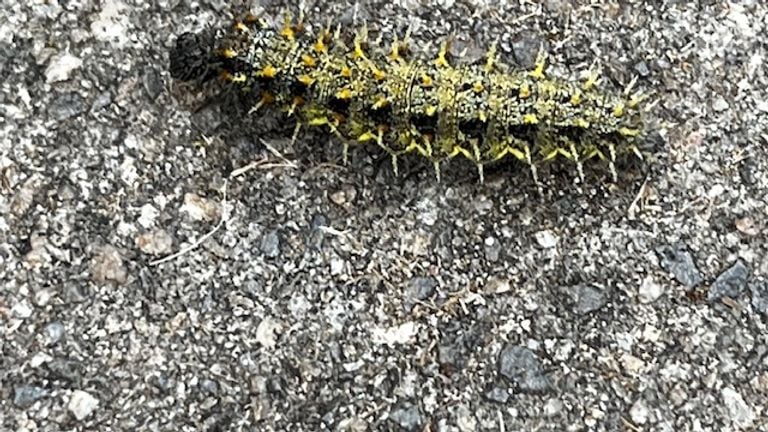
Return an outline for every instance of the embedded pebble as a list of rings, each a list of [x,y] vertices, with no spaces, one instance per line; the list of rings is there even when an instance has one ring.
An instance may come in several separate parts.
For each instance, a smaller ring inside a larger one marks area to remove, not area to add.
[[[550,249],[555,247],[558,242],[558,238],[552,231],[548,230],[544,230],[538,232],[534,234],[535,239],[539,246],[545,249]]]
[[[67,407],[77,420],[82,421],[92,414],[99,404],[99,400],[86,391],[76,390],[71,395]]]
[[[163,255],[168,253],[172,250],[173,240],[169,233],[163,229],[159,229],[140,235],[137,239],[137,246],[143,253],[151,255]]]
[[[634,403],[630,409],[630,419],[637,425],[642,425],[646,424],[648,420],[649,412],[648,408],[645,402],[641,398]]]
[[[85,111],[86,109],[85,101],[81,95],[75,92],[70,92],[62,95],[52,101],[48,106],[48,112],[51,117],[58,121],[63,121],[77,116]]]
[[[501,249],[500,242],[496,238],[492,237],[487,237],[484,241],[484,246],[486,259],[490,262],[498,262]]]
[[[81,67],[83,63],[81,59],[68,53],[62,53],[52,59],[45,72],[46,80],[47,83],[53,83],[70,79],[72,72]]]
[[[108,245],[100,248],[95,256],[91,259],[91,273],[93,281],[100,284],[111,282],[122,284],[127,281],[128,273],[120,253],[115,247]]]
[[[280,255],[280,238],[279,234],[277,230],[271,230],[264,234],[261,240],[260,247],[261,252],[268,258],[275,258]]]
[[[486,393],[485,396],[488,400],[501,404],[506,404],[510,397],[509,393],[506,388],[494,387]]]
[[[661,284],[657,283],[653,277],[649,276],[642,281],[638,290],[638,295],[640,302],[646,304],[651,303],[655,301],[664,294],[664,288]]]
[[[508,346],[501,351],[499,358],[499,373],[517,385],[517,388],[524,393],[538,393],[545,392],[551,389],[551,384],[544,372],[539,359],[532,351],[527,348],[520,346]]]
[[[410,404],[404,404],[404,405],[392,411],[389,418],[393,421],[405,431],[416,431],[420,429],[423,422],[421,414],[417,406]]]
[[[749,275],[749,270],[740,259],[724,272],[720,274],[710,288],[708,294],[708,301],[713,302],[718,301],[726,297],[733,299],[737,299],[746,288]]]
[[[475,432],[477,429],[477,421],[475,417],[469,408],[465,405],[461,405],[455,409],[456,415],[456,424],[460,432]]]
[[[764,315],[768,315],[768,284],[764,281],[756,281],[749,284],[749,288],[752,296],[751,304],[755,311],[759,313]]]
[[[634,65],[634,69],[640,76],[644,78],[649,76],[651,72],[650,71],[648,64],[644,61],[640,61]]]
[[[180,211],[188,214],[191,219],[198,221],[211,221],[219,219],[219,205],[213,200],[205,198],[193,193],[186,193],[184,197],[184,202],[180,209]]]
[[[712,105],[712,109],[717,112],[721,112],[726,110],[729,109],[730,105],[729,104],[722,96],[717,96],[719,97],[716,97]]]
[[[437,286],[437,282],[434,278],[428,277],[415,277],[410,279],[405,290],[405,296],[404,307],[407,312],[409,312],[417,302],[426,300],[433,295]]]
[[[18,303],[12,307],[11,312],[13,315],[15,317],[23,319],[31,318],[33,311],[33,309],[28,301],[25,300]]]
[[[600,288],[587,284],[581,284],[565,288],[566,292],[570,295],[574,303],[573,307],[575,312],[580,315],[585,315],[593,312],[604,306],[608,300],[608,296],[605,289]]]
[[[562,412],[564,408],[564,404],[560,399],[556,398],[550,398],[544,406],[543,413],[545,417],[554,417],[558,415]]]
[[[14,387],[14,397],[13,401],[16,406],[22,409],[25,409],[29,407],[37,401],[47,396],[48,392],[46,389],[36,386],[25,385],[21,386]]]
[[[44,327],[44,332],[46,339],[46,345],[50,346],[55,344],[59,342],[65,333],[65,326],[60,322],[52,322]]]
[[[143,86],[148,98],[153,101],[161,94],[164,88],[163,82],[160,75],[157,70],[153,67],[145,67],[144,72],[142,79]]]
[[[731,422],[737,427],[743,429],[751,428],[756,420],[756,415],[752,407],[746,403],[742,396],[738,391],[731,387],[724,387],[721,391],[723,402],[729,414]]]
[[[671,246],[663,246],[656,249],[662,269],[672,274],[675,279],[682,284],[690,288],[697,286],[703,281],[699,271],[694,262],[692,255],[688,251],[685,245],[679,243]]]

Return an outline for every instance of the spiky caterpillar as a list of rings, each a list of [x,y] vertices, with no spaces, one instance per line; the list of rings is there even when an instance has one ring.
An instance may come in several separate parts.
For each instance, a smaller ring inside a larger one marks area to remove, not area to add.
[[[500,62],[494,45],[488,51],[483,61],[475,64],[453,65],[449,62],[448,43],[444,43],[433,61],[410,58],[407,41],[394,40],[387,50],[369,43],[365,27],[346,42],[338,29],[333,32],[327,27],[314,36],[303,32],[301,23],[294,24],[289,17],[282,28],[274,29],[253,16],[248,15],[231,27],[208,36],[187,33],[180,35],[170,57],[170,75],[179,80],[205,80],[217,75],[249,92],[258,93],[258,101],[251,111],[270,105],[279,107],[297,118],[296,134],[301,125],[325,126],[342,140],[345,161],[351,143],[374,143],[390,154],[396,173],[398,157],[410,153],[421,155],[433,163],[438,180],[442,162],[461,155],[477,166],[482,182],[484,165],[509,155],[529,165],[538,186],[536,166],[559,157],[573,161],[583,179],[582,162],[595,159],[607,161],[615,182],[616,174],[614,162],[620,154],[639,154],[638,144],[644,136],[640,94],[630,94],[631,85],[621,94],[611,94],[597,89],[597,73],[593,70],[585,82],[579,84],[548,77],[545,72],[545,56],[540,53],[532,71],[512,71]]]

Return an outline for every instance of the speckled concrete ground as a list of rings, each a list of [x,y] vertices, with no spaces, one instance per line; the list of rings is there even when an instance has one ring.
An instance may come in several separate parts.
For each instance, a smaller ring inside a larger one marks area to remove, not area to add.
[[[9,431],[108,430],[189,431],[261,430],[568,431],[723,431],[768,429],[768,260],[767,253],[768,77],[766,70],[768,8],[760,1],[639,2],[571,1],[519,2],[308,2],[309,23],[368,21],[371,30],[387,34],[412,24],[416,40],[435,41],[452,34],[472,55],[497,38],[507,62],[527,65],[543,41],[554,60],[553,73],[574,78],[599,58],[609,86],[620,86],[637,74],[639,86],[657,93],[663,145],[651,175],[611,187],[593,182],[577,191],[566,172],[548,174],[545,196],[537,196],[527,174],[498,170],[478,185],[471,168],[457,166],[436,184],[429,168],[413,162],[398,179],[377,151],[356,151],[348,168],[338,167],[339,145],[321,134],[306,134],[293,149],[286,140],[292,126],[275,118],[237,119],[222,101],[188,101],[171,85],[165,65],[175,33],[226,22],[243,8],[220,1],[9,1],[0,9],[0,429]],[[154,261],[194,244],[225,220],[199,247],[159,265]],[[232,170],[260,160],[253,168],[225,183]],[[284,7],[278,1],[260,5],[274,16]]]

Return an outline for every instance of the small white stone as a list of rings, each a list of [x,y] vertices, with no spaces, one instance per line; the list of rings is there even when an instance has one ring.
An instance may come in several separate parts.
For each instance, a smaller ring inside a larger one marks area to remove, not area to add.
[[[498,278],[494,277],[488,281],[485,287],[485,294],[500,294],[505,293],[511,291],[511,286],[508,279]]]
[[[632,406],[629,413],[632,421],[636,424],[640,425],[644,425],[648,420],[649,412],[648,408],[643,400],[639,398]]]
[[[81,421],[88,417],[98,406],[99,402],[98,400],[90,394],[84,391],[78,390],[73,392],[68,405],[68,410],[74,415],[77,420]]]
[[[25,300],[14,305],[11,311],[14,316],[18,318],[24,319],[29,318],[32,314],[33,310],[29,303]]]
[[[332,258],[330,263],[330,267],[331,275],[338,275],[342,273],[343,272],[345,263],[343,259],[337,258]]]
[[[53,58],[50,63],[45,72],[47,83],[53,83],[63,81],[70,79],[71,73],[75,70],[81,67],[83,63],[81,59],[68,53],[63,53]]]
[[[621,357],[621,362],[625,369],[633,374],[637,374],[645,367],[645,363],[641,359],[630,354],[625,353]]]
[[[102,9],[97,17],[91,24],[91,31],[96,39],[109,42],[119,47],[123,46],[129,41],[128,30],[130,26],[129,16],[127,6],[119,1],[111,0],[107,0],[102,4]]]
[[[374,343],[384,345],[394,345],[410,343],[418,332],[419,325],[411,321],[400,325],[387,328],[375,327],[371,332]]]
[[[155,220],[159,214],[159,211],[155,207],[150,204],[145,204],[140,211],[141,213],[137,221],[142,227],[147,228],[151,228],[154,224]]]
[[[727,101],[723,98],[721,97],[717,97],[714,101],[712,105],[713,110],[717,112],[721,112],[727,110],[730,106]]]
[[[132,187],[140,177],[138,170],[134,163],[135,159],[127,155],[118,168],[119,176],[122,182],[127,186]]]
[[[543,415],[546,417],[552,417],[556,416],[561,413],[564,407],[563,403],[560,399],[556,398],[551,398],[545,403],[543,410]]]
[[[748,429],[752,427],[756,417],[753,410],[744,400],[741,394],[731,387],[724,387],[721,392],[724,403],[727,410],[730,415],[730,419],[737,428],[744,429]]]
[[[257,327],[256,334],[256,339],[263,347],[270,349],[275,347],[277,343],[277,333],[282,331],[283,326],[280,322],[270,317],[264,317]]]
[[[725,188],[724,186],[720,184],[716,184],[707,192],[708,198],[715,198],[721,195],[725,192]]]
[[[553,248],[557,245],[558,241],[558,237],[553,233],[549,230],[544,230],[538,232],[534,235],[537,242],[542,248],[549,249]]]
[[[151,232],[145,233],[137,237],[137,246],[143,253],[153,255],[161,255],[169,253],[171,251],[173,244],[173,238],[164,230],[160,229]]]
[[[644,279],[639,288],[638,293],[639,299],[641,303],[651,303],[657,300],[664,292],[663,286],[655,281],[654,278],[649,276]]]
[[[190,218],[196,221],[202,221],[200,220],[211,221],[217,219],[219,215],[219,210],[216,202],[199,196],[193,193],[187,193],[184,197],[184,202],[179,211],[189,214]]]
[[[458,407],[456,411],[457,413],[456,424],[458,428],[461,432],[473,432],[477,430],[477,421],[471,411],[467,407],[462,405]]]
[[[37,368],[44,364],[49,362],[53,360],[51,356],[43,352],[39,352],[33,356],[29,363],[30,367]]]

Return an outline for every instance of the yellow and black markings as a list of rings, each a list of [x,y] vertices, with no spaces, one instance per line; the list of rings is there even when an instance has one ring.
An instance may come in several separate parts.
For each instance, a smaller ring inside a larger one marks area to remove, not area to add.
[[[443,43],[432,60],[412,59],[411,42],[407,36],[401,40],[396,39],[387,47],[370,46],[365,26],[345,41],[339,29],[324,28],[314,34],[305,33],[303,24],[287,18],[281,28],[274,31],[254,16],[247,16],[232,27],[232,31],[219,42],[217,54],[222,60],[222,77],[247,90],[260,91],[263,96],[257,108],[269,104],[278,105],[302,125],[327,127],[343,141],[345,159],[348,146],[357,143],[374,143],[390,154],[395,168],[398,157],[411,153],[424,157],[434,165],[438,176],[443,162],[458,156],[475,163],[482,179],[484,165],[510,156],[530,166],[535,180],[537,165],[558,158],[573,161],[581,178],[583,163],[594,159],[606,161],[615,177],[614,161],[620,153],[637,153],[637,141],[644,134],[640,108],[646,96],[630,92],[631,83],[623,94],[610,94],[599,89],[599,73],[593,68],[582,84],[574,83],[547,76],[545,53],[540,53],[532,69],[527,71],[511,71],[499,61],[496,45],[492,44],[483,61],[468,65],[454,64],[449,54],[449,43]]]

